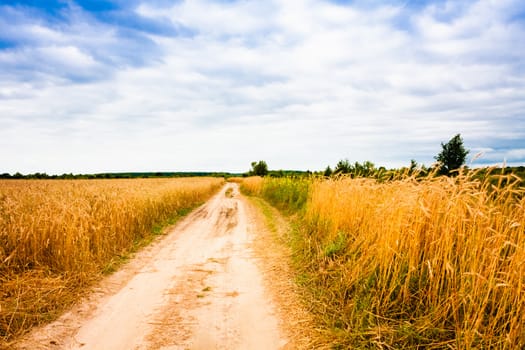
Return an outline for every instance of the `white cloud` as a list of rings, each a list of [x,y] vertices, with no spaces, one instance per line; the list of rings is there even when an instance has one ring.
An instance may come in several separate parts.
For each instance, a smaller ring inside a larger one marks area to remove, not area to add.
[[[62,47],[53,46],[49,47],[46,47],[39,49],[39,53],[44,57],[49,57],[50,60],[55,62],[60,65],[67,66],[74,68],[83,69],[88,69],[92,67],[97,65],[97,63],[92,56],[83,52],[79,48],[72,46],[64,46]]]
[[[19,155],[0,154],[0,164],[8,164],[6,171],[78,172],[144,170],[214,170],[245,171],[251,160],[266,159],[272,168],[320,169],[342,158],[362,161],[368,159],[380,165],[395,166],[407,164],[411,158],[430,164],[444,142],[457,133],[463,134],[467,147],[499,149],[506,147],[506,153],[490,152],[492,158],[501,156],[519,162],[525,159],[519,140],[525,137],[525,79],[523,63],[525,53],[517,41],[524,33],[524,22],[508,22],[518,3],[481,1],[472,4],[449,2],[419,10],[409,10],[396,6],[357,7],[337,5],[324,1],[245,1],[222,3],[200,0],[160,7],[144,2],[135,9],[137,15],[153,20],[168,20],[193,32],[192,36],[172,36],[144,33],[155,46],[151,60],[137,64],[126,64],[133,49],[140,46],[108,24],[100,24],[76,8],[73,12],[78,20],[61,29],[47,27],[42,23],[24,26],[26,32],[34,31],[37,44],[27,47],[0,51],[0,66],[44,72],[39,84],[12,77],[0,85],[0,148],[16,150]],[[83,72],[92,79],[79,83],[65,79],[58,71],[61,67],[69,72]],[[35,57],[45,63],[30,65]]]
[[[225,3],[202,0],[195,0],[193,1],[184,1],[178,2],[168,8],[159,8],[151,5],[145,2],[138,6],[136,11],[139,15],[155,19],[168,19],[177,25],[181,25],[196,29],[200,35],[211,36],[235,35],[246,36],[265,28],[267,24],[268,15],[271,15],[272,6],[270,2],[244,1],[229,3]]]

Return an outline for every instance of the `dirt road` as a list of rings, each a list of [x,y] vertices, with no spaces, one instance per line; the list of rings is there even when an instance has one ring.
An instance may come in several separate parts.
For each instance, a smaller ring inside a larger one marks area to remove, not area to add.
[[[290,346],[283,332],[274,301],[269,295],[252,244],[256,230],[253,216],[248,213],[246,201],[240,196],[237,184],[229,183],[212,199],[183,220],[164,238],[141,252],[121,270],[103,282],[95,293],[56,322],[36,331],[18,345],[18,349],[221,349],[278,349]]]

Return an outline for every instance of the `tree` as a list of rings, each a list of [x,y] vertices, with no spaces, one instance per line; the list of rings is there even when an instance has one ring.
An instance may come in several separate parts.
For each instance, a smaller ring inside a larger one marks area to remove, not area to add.
[[[250,170],[250,174],[253,175],[260,176],[264,176],[268,174],[268,167],[266,162],[262,160],[258,162],[253,162],[251,163],[252,169]]]
[[[354,171],[354,168],[350,163],[348,159],[344,159],[346,160],[340,160],[337,164],[333,173],[336,174],[348,174]]]
[[[328,167],[326,168],[323,175],[326,177],[330,177],[331,176],[333,172],[330,166],[326,166]]]
[[[465,164],[467,154],[470,152],[463,147],[463,141],[460,134],[457,134],[446,144],[441,143],[442,150],[435,158],[440,164],[440,168],[439,173],[443,175],[451,175],[452,172],[458,169]]]
[[[415,159],[411,159],[410,161],[410,165],[408,169],[408,175],[413,175],[417,170],[419,165]]]
[[[412,173],[417,169],[418,165],[417,161],[415,159],[411,159],[410,162],[409,172]]]
[[[376,169],[375,168],[375,164],[370,161],[365,161],[362,165],[362,175],[366,177],[369,177],[374,175]]]

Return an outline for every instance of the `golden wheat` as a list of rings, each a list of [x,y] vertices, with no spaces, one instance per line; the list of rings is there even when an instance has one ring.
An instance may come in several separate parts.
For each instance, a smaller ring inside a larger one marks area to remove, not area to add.
[[[382,183],[372,179],[343,177],[328,179],[311,179],[309,186],[299,186],[289,179],[245,179],[243,190],[262,196],[281,209],[293,209],[293,198],[305,198],[297,191],[308,191],[308,200],[295,208],[295,212],[304,213],[298,220],[293,244],[298,263],[301,283],[309,287],[312,297],[309,301],[334,343],[340,347],[417,348],[524,348],[525,341],[525,189],[520,186],[521,180],[511,175],[501,176],[472,172],[460,174],[454,178],[430,176],[424,179],[406,176]]]
[[[242,179],[241,186],[241,190],[245,193],[249,195],[259,195],[261,191],[263,184],[264,181],[262,177],[256,176],[253,176]]]
[[[306,216],[310,229],[314,231],[319,254],[325,258],[320,267],[320,274],[336,275],[338,280],[331,288],[340,288],[338,305],[348,312],[343,317],[349,328],[359,329],[377,343],[422,344],[426,346],[468,348],[480,347],[521,348],[525,345],[525,232],[525,191],[509,176],[500,187],[476,180],[470,175],[462,175],[456,178],[433,178],[417,181],[413,178],[381,184],[369,179],[347,179],[315,181]],[[354,298],[345,297],[345,291],[352,291]]]
[[[62,304],[68,304],[69,290],[75,290],[92,281],[94,276],[107,269],[110,263],[120,256],[124,256],[135,245],[152,234],[153,229],[204,201],[219,188],[224,179],[200,178],[181,179],[86,180],[0,180],[0,339],[6,340],[28,328],[32,323],[38,323],[56,315]]]

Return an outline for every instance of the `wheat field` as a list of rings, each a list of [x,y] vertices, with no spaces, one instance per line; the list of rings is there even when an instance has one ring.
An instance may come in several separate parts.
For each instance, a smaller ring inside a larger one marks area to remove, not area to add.
[[[6,342],[14,336],[22,333],[33,325],[52,319],[62,310],[76,300],[83,287],[93,282],[103,273],[110,271],[135,248],[160,232],[161,227],[170,223],[207,199],[218,190],[224,180],[212,178],[185,178],[181,179],[85,180],[0,180],[0,340]]]
[[[308,200],[294,212],[299,214],[292,243],[299,268],[299,282],[309,289],[312,308],[336,347],[418,348],[455,349],[488,348],[524,348],[525,341],[525,189],[520,186],[521,180],[512,175],[479,177],[475,171],[450,178],[446,177],[406,178],[382,183],[372,179],[352,178],[311,179],[308,187],[299,187],[289,179],[247,179],[243,185],[246,192],[258,193],[278,207],[287,207],[297,196],[298,187],[308,191]],[[270,195],[268,189],[279,187],[279,197]]]

